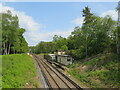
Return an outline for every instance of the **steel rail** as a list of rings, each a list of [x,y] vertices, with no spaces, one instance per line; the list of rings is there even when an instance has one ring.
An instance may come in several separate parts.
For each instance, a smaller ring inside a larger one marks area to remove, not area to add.
[[[39,62],[41,62],[42,65],[47,72],[50,76],[56,85],[57,85],[58,89],[60,89],[61,90],[59,86],[55,80],[50,73],[46,68],[44,64],[43,65],[43,61],[42,63],[40,59],[39,61],[37,55],[36,57]],[[49,82],[49,81],[48,80],[48,82]],[[51,87],[52,89],[52,86]]]
[[[52,69],[47,63],[43,61],[46,66],[52,70],[50,71],[53,71],[64,83],[70,90],[72,90],[70,87],[59,75],[53,70]]]
[[[65,78],[78,89],[80,90],[84,90],[72,80],[69,78],[67,76],[57,69],[52,65],[51,66],[57,71]]]
[[[78,89],[80,90],[84,90],[72,80],[60,71],[52,65],[51,66],[57,71],[66,79]]]
[[[51,84],[50,84],[48,79],[47,78],[47,77],[42,69],[41,70],[42,72],[45,80],[47,84],[48,85],[50,90],[53,90]],[[39,67],[42,68],[39,63],[36,56],[32,54],[36,61]]]

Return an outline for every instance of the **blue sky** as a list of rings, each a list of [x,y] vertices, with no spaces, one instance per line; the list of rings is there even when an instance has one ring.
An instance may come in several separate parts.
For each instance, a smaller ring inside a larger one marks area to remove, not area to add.
[[[11,9],[14,12],[12,13],[17,13],[17,15],[21,15],[20,18],[21,18],[20,23],[21,21],[21,27],[27,28],[25,29],[27,30],[26,33],[24,35],[27,40],[27,41],[30,46],[35,45],[41,41],[50,41],[54,35],[55,34],[61,35],[61,36],[65,37],[69,36],[71,31],[73,31],[73,28],[76,26],[81,26],[82,20],[82,10],[85,6],[89,6],[91,8],[91,12],[95,14],[96,15],[101,16],[105,16],[106,14],[113,15],[113,18],[116,18],[116,15],[114,15],[115,9],[117,5],[117,2],[15,2],[7,2],[3,4],[3,7],[7,7]],[[26,18],[24,16],[28,16]],[[28,20],[23,20],[26,19],[27,19]],[[27,26],[25,26],[26,23]],[[22,16],[23,15],[23,18]],[[24,26],[23,24],[24,23]]]

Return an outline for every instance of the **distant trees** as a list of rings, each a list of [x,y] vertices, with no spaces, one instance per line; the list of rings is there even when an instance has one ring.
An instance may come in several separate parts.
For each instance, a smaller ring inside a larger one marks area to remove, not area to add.
[[[68,47],[67,46],[68,42],[67,39],[60,36],[61,37],[57,38],[59,39],[54,42],[56,46],[56,49],[63,49],[64,50],[65,49],[66,51]],[[54,41],[54,40],[53,39],[53,41]]]
[[[41,53],[53,53],[55,50],[55,43],[53,42],[42,42],[44,41],[41,42],[37,45],[36,46],[33,50],[35,50],[30,52]]]
[[[24,31],[25,33],[25,29],[19,27],[19,21],[17,16],[13,16],[11,12],[11,11],[8,10],[7,13],[1,13],[2,15],[2,54],[6,54],[19,53],[27,52],[28,50],[28,45],[24,37],[23,36]]]
[[[37,45],[34,47],[30,47],[31,52],[34,53],[53,53],[57,50],[59,49],[64,50],[68,50],[68,48],[67,43],[68,45],[67,39],[57,35],[54,35],[53,39],[54,40],[50,42],[46,42],[42,41]]]

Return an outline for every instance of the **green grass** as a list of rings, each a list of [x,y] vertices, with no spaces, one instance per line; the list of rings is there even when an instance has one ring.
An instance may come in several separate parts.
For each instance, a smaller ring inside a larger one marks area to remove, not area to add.
[[[2,56],[0,56],[0,90],[2,87]]]
[[[76,63],[74,64],[69,67],[70,70],[69,71],[70,74],[76,78],[89,87],[96,88],[109,88],[116,87],[116,88],[120,87],[120,78],[119,80],[120,72],[118,70],[118,61],[116,59],[116,55],[112,54],[107,54],[109,55],[104,55],[100,57],[95,59],[90,59],[92,60],[88,61],[81,63],[82,62]],[[87,67],[87,69],[83,68],[86,67]]]
[[[27,84],[31,85],[35,83],[34,77],[36,77],[36,73],[34,61],[33,61],[32,57],[31,57],[26,54],[15,54],[11,55],[3,55],[2,58],[2,87],[5,88],[22,88],[26,87],[26,83],[29,83]]]
[[[104,60],[105,56],[102,56],[96,59],[94,59],[90,61],[83,63],[86,65],[93,65],[98,64],[96,63],[102,60]]]

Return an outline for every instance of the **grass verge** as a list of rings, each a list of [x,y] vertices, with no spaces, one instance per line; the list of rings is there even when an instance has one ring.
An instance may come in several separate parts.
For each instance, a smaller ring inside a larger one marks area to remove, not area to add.
[[[0,90],[2,89],[2,56],[0,56]]]
[[[90,60],[85,62],[84,60],[84,62],[80,62],[72,65],[69,67],[69,73],[83,83],[89,87],[94,88],[120,88],[120,78],[119,80],[120,73],[118,69],[118,62],[116,58],[116,55],[112,54],[107,54],[109,55],[103,55],[100,57],[93,59]]]
[[[33,58],[26,54],[14,54],[12,55],[3,55],[2,58],[2,88],[34,88],[38,86],[38,83],[36,79],[35,80],[36,75],[36,71],[35,66],[33,59]]]

